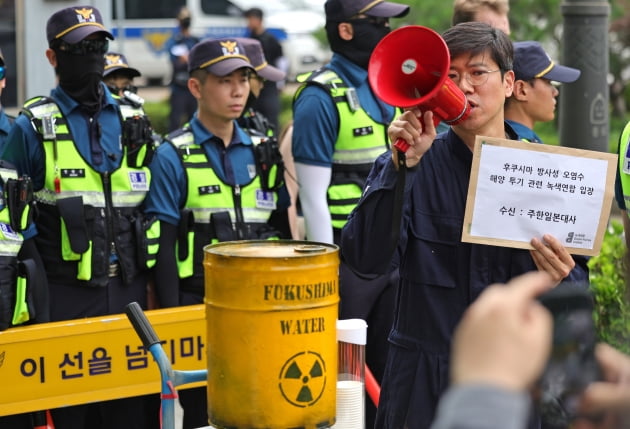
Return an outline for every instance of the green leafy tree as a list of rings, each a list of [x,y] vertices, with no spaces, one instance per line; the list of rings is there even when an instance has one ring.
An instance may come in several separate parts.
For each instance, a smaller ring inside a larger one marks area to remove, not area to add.
[[[392,21],[395,26],[410,25],[422,25],[433,29],[441,33],[449,27],[451,22],[452,8],[452,1],[448,0],[429,0],[425,1],[419,0],[414,1],[408,0],[399,2],[410,5],[410,12],[404,19],[396,19]]]
[[[547,45],[551,45],[558,46],[561,40],[561,30],[562,18],[560,5],[562,0],[524,0],[514,1],[510,1],[510,18],[513,40],[536,40]]]
[[[628,301],[628,293],[626,289],[626,270],[625,261],[626,247],[623,235],[623,225],[617,220],[611,222],[605,234],[600,253],[589,260],[589,278],[595,301],[594,317],[597,330],[600,340],[608,343],[627,353],[630,352],[630,307]]]

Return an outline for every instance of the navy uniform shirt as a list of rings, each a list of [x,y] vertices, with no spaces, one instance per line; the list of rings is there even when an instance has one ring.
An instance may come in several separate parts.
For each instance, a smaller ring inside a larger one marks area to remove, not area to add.
[[[449,352],[453,331],[467,307],[489,284],[508,281],[515,276],[537,269],[528,250],[467,243],[461,239],[472,158],[472,152],[453,131],[440,134],[415,168],[407,170],[399,250],[401,259],[399,295],[395,320],[390,336],[391,345],[383,383],[376,426],[383,427],[418,429],[430,427],[439,397],[449,384]],[[343,230],[341,249],[344,260],[361,273],[384,272],[390,257],[384,250],[384,243],[389,243],[392,232],[392,211],[397,173],[389,152],[376,159],[362,198]],[[586,266],[577,265],[569,277],[576,279],[587,279]],[[505,127],[513,139],[514,134],[510,127]]]
[[[193,46],[199,42],[199,38],[191,35],[187,36],[183,34],[179,28],[178,28],[173,36],[166,41],[164,49],[169,55],[172,67],[172,76],[171,85],[179,88],[187,89],[186,83],[189,77],[188,68],[188,63],[180,60],[180,58],[188,55]]]
[[[530,128],[518,122],[511,120],[505,120],[512,128],[516,133],[518,137],[517,140],[524,140],[530,142],[543,143],[539,136]]]

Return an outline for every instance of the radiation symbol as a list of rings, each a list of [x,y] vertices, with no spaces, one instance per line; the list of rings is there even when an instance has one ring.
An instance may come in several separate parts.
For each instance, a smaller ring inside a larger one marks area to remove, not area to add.
[[[291,357],[282,367],[279,378],[279,388],[284,398],[293,405],[300,407],[306,407],[314,405],[321,398],[326,384],[325,363],[318,353],[309,351],[299,353]]]

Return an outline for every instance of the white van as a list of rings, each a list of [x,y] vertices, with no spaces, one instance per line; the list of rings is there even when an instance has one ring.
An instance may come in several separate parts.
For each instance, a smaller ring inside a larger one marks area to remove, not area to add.
[[[228,0],[112,0],[112,30],[115,40],[110,43],[110,50],[125,54],[131,66],[138,69],[149,83],[166,84],[171,80],[171,67],[168,54],[165,49],[165,44],[177,29],[176,13],[183,6],[187,6],[191,13],[191,32],[199,38],[214,37],[239,37],[244,35],[247,31],[241,9]],[[124,13],[119,13],[117,6],[124,5]]]
[[[229,0],[112,0],[112,30],[115,40],[110,43],[110,50],[125,54],[131,66],[138,69],[147,84],[169,84],[171,77],[171,68],[169,56],[165,49],[166,42],[173,35],[177,28],[176,13],[183,6],[187,6],[191,13],[191,33],[201,39],[209,37],[244,37],[247,33],[246,22],[242,15],[244,8]],[[270,30],[282,43],[290,65],[289,75],[292,77],[301,72],[314,69],[327,60],[328,56],[326,52],[310,39],[305,39],[305,35],[292,35],[277,27],[277,21]],[[117,6],[124,8],[123,13],[119,13]]]

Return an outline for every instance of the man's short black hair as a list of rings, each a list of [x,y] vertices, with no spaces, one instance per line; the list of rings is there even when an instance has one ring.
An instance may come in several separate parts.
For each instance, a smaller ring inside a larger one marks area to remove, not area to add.
[[[263,18],[263,13],[262,9],[256,7],[252,7],[244,12],[244,17],[248,18],[251,17],[255,17],[261,19]]]

